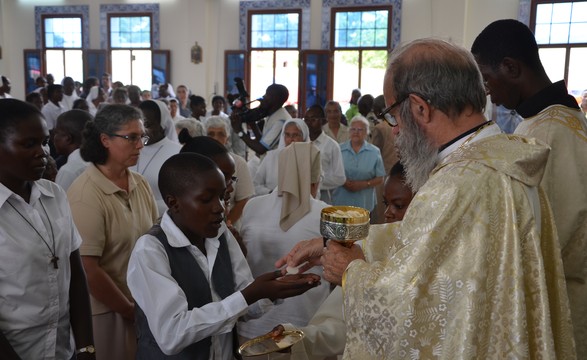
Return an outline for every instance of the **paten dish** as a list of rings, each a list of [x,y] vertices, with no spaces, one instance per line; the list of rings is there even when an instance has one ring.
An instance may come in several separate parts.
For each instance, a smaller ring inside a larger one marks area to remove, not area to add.
[[[279,351],[286,350],[304,338],[304,333],[300,330],[285,330],[282,335],[277,338],[274,337],[270,334],[266,334],[248,341],[239,347],[239,354],[246,356],[254,356],[263,355]]]

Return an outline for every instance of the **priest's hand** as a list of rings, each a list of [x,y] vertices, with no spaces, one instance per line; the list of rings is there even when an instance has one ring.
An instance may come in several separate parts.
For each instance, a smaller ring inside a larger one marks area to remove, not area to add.
[[[302,273],[311,268],[317,265],[321,265],[320,260],[324,250],[324,242],[323,238],[315,238],[313,239],[300,241],[291,249],[289,253],[284,256],[275,262],[275,268],[280,268],[287,264],[288,268],[296,268],[301,264],[306,263],[297,269],[297,273]]]
[[[350,249],[334,241],[328,241],[326,250],[322,256],[321,261],[323,268],[323,278],[333,284],[340,285],[342,284],[342,277],[344,272],[348,266],[348,264],[354,260],[359,259],[365,260],[365,258],[361,248],[357,245],[353,245]]]

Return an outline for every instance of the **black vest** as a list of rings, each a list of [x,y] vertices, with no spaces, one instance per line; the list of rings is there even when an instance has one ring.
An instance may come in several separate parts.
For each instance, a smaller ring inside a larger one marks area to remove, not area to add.
[[[184,292],[188,302],[188,309],[198,308],[213,301],[208,282],[202,270],[187,247],[177,248],[170,246],[166,236],[159,225],[155,225],[147,232],[162,243],[168,256],[172,276]],[[158,346],[149,328],[146,316],[140,307],[136,305],[136,318],[137,338],[138,342],[136,360],[185,359],[208,360],[210,354],[211,338],[206,338],[190,345],[176,355],[165,355]],[[235,288],[230,255],[228,250],[227,239],[221,234],[219,248],[212,272],[212,285],[216,292],[223,299],[234,293]],[[238,340],[235,327],[233,331],[233,351],[238,347]],[[240,358],[237,352],[235,358]]]

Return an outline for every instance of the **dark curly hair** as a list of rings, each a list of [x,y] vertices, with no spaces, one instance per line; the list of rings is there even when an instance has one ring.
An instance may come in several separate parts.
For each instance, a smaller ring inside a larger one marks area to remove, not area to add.
[[[80,155],[86,161],[96,164],[105,164],[108,158],[108,151],[103,145],[100,138],[100,134],[112,134],[118,131],[129,122],[142,119],[142,115],[139,109],[127,105],[111,104],[104,107],[97,113],[93,122],[88,122],[83,132],[83,140],[80,149]]]

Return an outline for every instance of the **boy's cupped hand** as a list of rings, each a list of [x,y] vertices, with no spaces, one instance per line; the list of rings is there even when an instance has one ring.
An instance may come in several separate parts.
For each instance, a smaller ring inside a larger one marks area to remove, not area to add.
[[[302,294],[308,290],[321,284],[320,280],[320,276],[312,273],[289,275],[284,276],[280,270],[263,274],[257,277],[250,285],[245,288],[242,292],[248,304],[251,304],[263,298],[267,298],[273,301],[280,299],[292,297]]]

